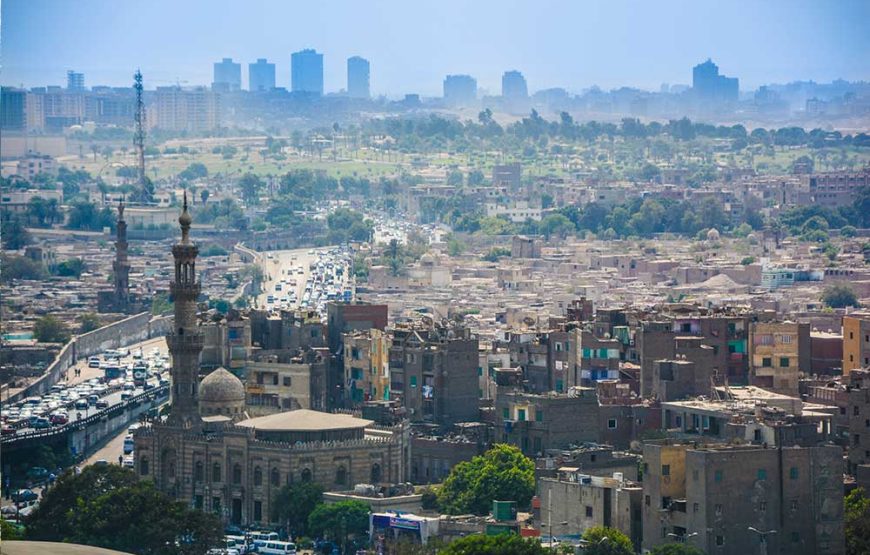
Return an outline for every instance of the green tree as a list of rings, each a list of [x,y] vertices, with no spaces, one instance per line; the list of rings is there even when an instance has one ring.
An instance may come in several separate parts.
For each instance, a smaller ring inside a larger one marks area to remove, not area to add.
[[[650,555],[705,555],[704,551],[694,546],[683,543],[667,543],[655,547],[650,551]]]
[[[506,257],[512,255],[510,249],[503,247],[492,247],[490,251],[483,256],[482,259],[489,262],[496,262],[499,258]]]
[[[522,538],[514,534],[500,534],[492,536],[477,534],[463,537],[449,543],[446,548],[439,552],[443,555],[546,555],[551,552],[542,546],[540,541],[534,538]]]
[[[207,177],[208,173],[208,169],[203,163],[196,162],[189,165],[186,169],[179,173],[179,178],[180,178],[186,181],[192,181],[201,178]]]
[[[92,331],[102,326],[101,321],[98,315],[92,312],[81,315],[79,319],[80,325],[79,329],[79,333],[82,334]]]
[[[18,217],[17,217],[2,220],[2,227],[0,227],[0,235],[2,235],[2,243],[3,247],[9,250],[18,250],[32,243],[32,239],[29,233]]]
[[[870,553],[870,498],[867,497],[863,488],[855,488],[844,499],[844,524],[847,555],[862,555]]]
[[[447,184],[453,186],[461,186],[464,180],[464,176],[462,172],[458,170],[453,170],[448,173],[447,180]]]
[[[84,262],[81,258],[73,258],[71,259],[65,260],[58,264],[56,272],[59,276],[79,278],[84,271],[86,271],[86,266]]]
[[[0,520],[0,537],[2,540],[9,541],[19,540],[23,539],[23,532],[19,527],[4,519]]]
[[[453,236],[448,241],[448,254],[454,257],[459,256],[463,253],[464,249],[464,244]]]
[[[328,538],[346,545],[349,538],[361,537],[369,531],[369,516],[371,509],[368,504],[355,500],[348,500],[335,503],[317,505],[310,514],[308,520],[308,530],[311,534]]]
[[[576,230],[574,224],[565,216],[561,214],[550,214],[541,221],[539,228],[544,235],[549,239],[553,235],[563,239],[569,234],[573,233]]]
[[[588,528],[581,537],[586,546],[584,550],[584,555],[633,555],[635,551],[631,541],[625,534],[616,529],[602,526]]]
[[[251,173],[247,173],[239,180],[238,185],[241,192],[242,196],[246,203],[251,204],[255,204],[259,199],[260,190],[264,187],[263,181],[256,175]]]
[[[0,273],[0,282],[5,283],[9,283],[13,280],[19,279],[32,280],[39,280],[45,278],[45,272],[42,265],[24,256],[13,256],[3,255],[0,258],[0,263],[2,263],[2,273]]]
[[[50,315],[46,315],[36,320],[33,330],[34,336],[38,342],[55,343],[64,343],[70,339],[70,332],[66,324],[54,316]]]
[[[832,308],[858,307],[859,305],[856,293],[849,285],[843,284],[832,284],[824,289],[821,300],[826,304]]]
[[[534,463],[515,446],[499,443],[482,455],[454,466],[438,493],[438,499],[442,510],[450,514],[462,514],[471,513],[483,515],[488,513],[494,500],[515,501],[522,507],[527,506],[534,492]]]
[[[840,230],[840,235],[845,238],[852,238],[857,235],[857,231],[855,227],[851,225],[846,225],[848,226],[843,226]]]
[[[298,535],[308,535],[308,520],[310,515],[321,502],[323,489],[319,484],[308,482],[300,482],[282,486],[274,496],[273,500],[271,520],[287,525],[288,530],[294,538]]]
[[[200,196],[202,204],[207,204],[207,202],[210,196],[210,192],[206,189],[204,189],[200,192]]]

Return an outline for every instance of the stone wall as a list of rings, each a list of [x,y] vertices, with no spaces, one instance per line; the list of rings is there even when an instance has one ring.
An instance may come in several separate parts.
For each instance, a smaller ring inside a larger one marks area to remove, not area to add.
[[[63,347],[41,377],[8,399],[6,403],[13,403],[28,397],[41,395],[61,379],[62,375],[78,361],[109,349],[115,349],[156,337],[165,335],[171,327],[172,317],[152,317],[150,313],[144,312],[75,337]]]

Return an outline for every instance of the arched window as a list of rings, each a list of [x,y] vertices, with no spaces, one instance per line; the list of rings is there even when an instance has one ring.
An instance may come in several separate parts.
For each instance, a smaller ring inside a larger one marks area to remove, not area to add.
[[[144,457],[140,459],[140,475],[144,476],[149,474],[149,461],[147,457]]]
[[[221,465],[217,462],[213,464],[212,479],[213,482],[220,482],[221,480]]]
[[[302,482],[311,482],[312,475],[311,474],[311,470],[307,468],[306,468],[302,470],[301,474],[301,478]]]
[[[198,461],[195,463],[194,476],[194,482],[204,482],[204,465],[202,461]]]
[[[381,469],[380,464],[374,463],[371,468],[371,480],[370,480],[372,484],[378,484],[381,480]]]
[[[232,474],[232,478],[233,484],[241,484],[242,478],[242,469],[240,464],[236,463],[233,467]]]
[[[175,478],[176,472],[175,466],[175,462],[171,460],[168,464],[168,477],[171,478]]]
[[[254,485],[257,486],[261,486],[263,477],[261,468],[257,465],[254,469]]]
[[[271,485],[275,486],[279,486],[280,484],[280,474],[277,468],[272,468],[271,473],[270,479]]]
[[[347,473],[345,467],[342,465],[336,469],[335,482],[338,485],[345,485],[347,480]]]

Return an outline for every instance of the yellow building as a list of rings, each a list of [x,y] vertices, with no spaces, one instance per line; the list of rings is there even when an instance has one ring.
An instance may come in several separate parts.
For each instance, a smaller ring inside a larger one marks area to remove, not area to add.
[[[750,382],[754,385],[788,395],[797,395],[800,371],[809,372],[810,357],[809,324],[792,322],[755,322],[750,329],[750,343],[751,355]]]
[[[390,400],[389,343],[389,335],[383,331],[375,329],[344,334],[344,374],[348,401],[353,405],[357,406],[367,401],[374,400]]]
[[[843,318],[843,353],[842,370],[844,375],[848,375],[850,371],[854,369],[870,367],[870,312],[854,313]]]

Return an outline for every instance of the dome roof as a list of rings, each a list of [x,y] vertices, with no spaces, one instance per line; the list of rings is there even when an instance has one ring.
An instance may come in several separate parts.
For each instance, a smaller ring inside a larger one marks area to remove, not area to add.
[[[421,265],[434,265],[435,261],[435,260],[434,256],[427,252],[421,256],[420,261]]]
[[[707,232],[707,239],[711,241],[714,241],[719,240],[720,236],[719,232],[714,227]]]
[[[245,390],[241,380],[224,368],[218,368],[205,377],[200,384],[199,391],[199,400],[204,402],[213,403],[233,403],[244,402],[245,398]]]

